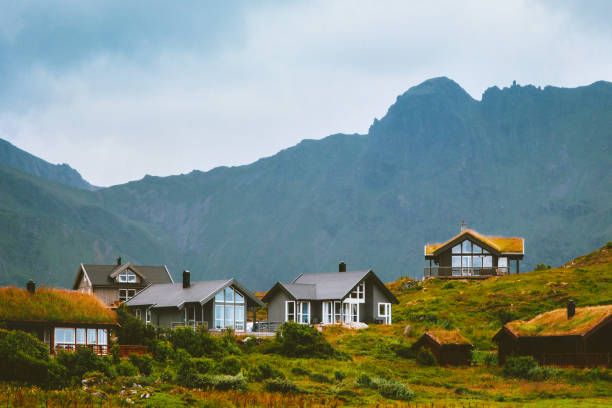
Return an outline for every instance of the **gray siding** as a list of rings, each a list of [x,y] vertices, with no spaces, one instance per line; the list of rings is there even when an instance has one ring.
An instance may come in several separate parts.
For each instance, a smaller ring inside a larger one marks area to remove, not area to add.
[[[284,322],[285,316],[285,301],[292,300],[281,290],[277,290],[276,292],[268,304],[268,321],[273,322]]]
[[[372,323],[379,319],[378,312],[378,303],[389,303],[393,304],[391,300],[382,291],[378,285],[372,283],[370,286],[373,288],[372,295],[370,299],[370,304],[368,305],[371,315],[371,319],[368,323]],[[392,313],[392,319],[393,317],[393,311]]]

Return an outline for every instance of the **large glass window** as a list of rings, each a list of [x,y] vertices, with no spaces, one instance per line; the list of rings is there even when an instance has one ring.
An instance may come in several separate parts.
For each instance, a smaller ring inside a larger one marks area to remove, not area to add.
[[[457,245],[452,248],[452,252],[453,254],[458,253],[460,254],[461,252],[461,245],[459,244]]]
[[[56,346],[59,344],[66,344],[75,345],[75,328],[55,328],[54,333],[54,345]]]
[[[97,334],[96,329],[90,328],[88,328],[87,331],[87,344],[97,344]]]
[[[348,323],[353,322],[358,322],[359,320],[359,304],[357,303],[344,303],[344,321]]]
[[[305,324],[309,324],[310,322],[310,302],[304,301],[300,302],[297,302],[297,322],[300,323]]]
[[[452,249],[452,276],[466,276],[477,275],[481,273],[481,269],[491,268],[491,256],[486,254],[490,253],[485,249],[474,243],[468,240],[463,241]]]
[[[326,324],[330,324],[334,323],[334,308],[333,310],[334,303],[330,301],[328,302],[323,302],[323,323]]]
[[[215,328],[222,329],[231,327],[235,330],[244,331],[245,311],[245,302],[244,295],[239,292],[232,287],[226,287],[225,289],[218,292],[215,296]]]
[[[285,321],[295,321],[295,302],[293,301],[286,301],[285,304]]]
[[[349,297],[352,299],[357,299],[361,301],[361,302],[365,301],[365,283],[364,281],[360,283],[359,283],[356,288],[352,291]]]
[[[334,304],[334,311],[335,323],[340,323],[342,320],[342,303],[338,301],[335,301]]]
[[[119,300],[122,302],[124,302],[130,299],[135,296],[135,290],[133,289],[119,289]]]
[[[126,270],[121,272],[118,276],[118,281],[122,283],[136,283],[136,276],[133,271],[128,270]]]
[[[82,328],[77,328],[76,331],[76,343],[79,344],[86,344],[86,329]]]
[[[107,345],[107,330],[105,329],[98,329],[98,344],[101,345]]]
[[[461,272],[461,256],[452,256],[452,275],[455,276],[459,276]]]

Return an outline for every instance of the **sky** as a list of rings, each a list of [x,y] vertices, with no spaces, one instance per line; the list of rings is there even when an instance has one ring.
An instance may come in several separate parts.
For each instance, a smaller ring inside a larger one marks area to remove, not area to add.
[[[381,118],[399,94],[431,77],[446,76],[456,81],[477,100],[489,86],[508,87],[511,83],[573,87],[612,78],[612,2],[604,0],[460,1],[244,1],[61,1],[0,0],[0,137],[52,163],[68,163],[94,185],[109,186],[143,178],[147,174],[161,176],[250,163],[307,139],[319,139],[334,133],[366,133],[374,118]]]

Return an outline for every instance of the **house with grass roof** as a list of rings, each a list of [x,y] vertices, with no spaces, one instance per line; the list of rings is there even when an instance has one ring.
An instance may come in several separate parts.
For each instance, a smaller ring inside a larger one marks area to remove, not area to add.
[[[87,264],[80,264],[73,284],[72,289],[84,293],[94,294],[98,297],[107,305],[114,307],[132,298],[139,292],[149,285],[154,284],[159,284],[174,283],[170,273],[165,265],[155,266],[137,266],[128,262],[123,264],[120,256],[114,264],[107,265]]]
[[[496,333],[492,340],[498,344],[498,356],[500,364],[504,363],[509,356],[532,356],[542,364],[585,367],[598,366],[610,366],[610,358],[612,351],[612,305],[593,306],[576,308],[574,302],[570,301],[566,308],[558,309],[543,313],[527,321],[519,320],[508,323]]]
[[[484,279],[496,276],[510,274],[512,269],[511,263],[515,264],[514,272],[519,274],[519,262],[524,258],[524,238],[495,236],[485,235],[467,228],[466,223],[462,222],[460,233],[443,243],[427,244],[424,249],[425,260],[429,262],[429,266],[424,268],[424,278],[465,279]]]
[[[422,335],[412,346],[413,351],[417,351],[423,347],[431,351],[435,357],[438,365],[469,365],[471,361],[471,352],[474,347],[458,330],[431,330]]]
[[[96,297],[89,294],[69,290],[49,288],[36,288],[34,281],[29,281],[25,290],[17,287],[6,287],[0,288],[0,324],[10,330],[22,330],[30,333],[46,344],[51,353],[63,350],[72,351],[79,347],[87,347],[96,353],[102,355],[107,355],[111,329],[118,327],[117,317],[115,313],[105,305]]]

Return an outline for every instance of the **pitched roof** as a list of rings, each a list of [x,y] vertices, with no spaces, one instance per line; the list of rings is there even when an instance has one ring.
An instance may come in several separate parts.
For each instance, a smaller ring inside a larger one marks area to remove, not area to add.
[[[443,248],[464,235],[469,235],[481,241],[490,247],[501,253],[524,253],[524,239],[519,237],[512,237],[490,236],[481,234],[473,230],[467,229],[444,243],[428,244],[425,247],[425,255],[434,255],[438,250]]]
[[[278,287],[284,290],[297,300],[336,300],[341,299],[348,295],[366,276],[371,275],[379,284],[381,288],[394,303],[398,303],[397,299],[370,269],[365,271],[358,271],[319,273],[301,274],[291,283],[278,282],[273,288],[266,293],[262,300],[267,302],[274,291],[274,289]]]
[[[228,286],[233,286],[246,296],[252,302],[261,307],[264,305],[254,294],[233,279],[219,280],[212,281],[192,282],[189,288],[183,288],[182,283],[156,284],[152,284],[137,294],[132,298],[126,302],[127,306],[152,306],[157,308],[166,307],[176,307],[181,308],[186,303],[198,302],[204,304],[214,297],[217,292]]]
[[[466,338],[462,336],[459,330],[433,330],[425,333],[424,335],[428,335],[430,337],[436,342],[441,345],[472,345]]]
[[[144,278],[144,284],[161,283],[172,283],[173,281],[168,270],[165,265],[159,266],[138,266],[129,263],[121,265],[107,265],[81,264],[80,268],[74,283],[73,289],[77,289],[78,282],[81,270],[84,271],[93,286],[111,285],[116,282],[110,276],[115,272],[121,269],[131,268],[136,273]]]
[[[41,322],[64,323],[108,324],[117,325],[117,318],[115,312],[106,307],[96,296],[68,290],[39,287],[34,294],[16,287],[2,287],[0,291],[0,321],[15,322]]]
[[[567,318],[567,308],[557,309],[547,312],[541,314],[528,321],[523,321],[519,320],[508,323],[504,326],[508,331],[516,337],[556,336],[575,335],[579,335],[583,336],[587,335],[601,324],[607,321],[612,321],[612,305],[605,305],[601,306],[596,306],[576,308],[576,314],[570,319]]]

